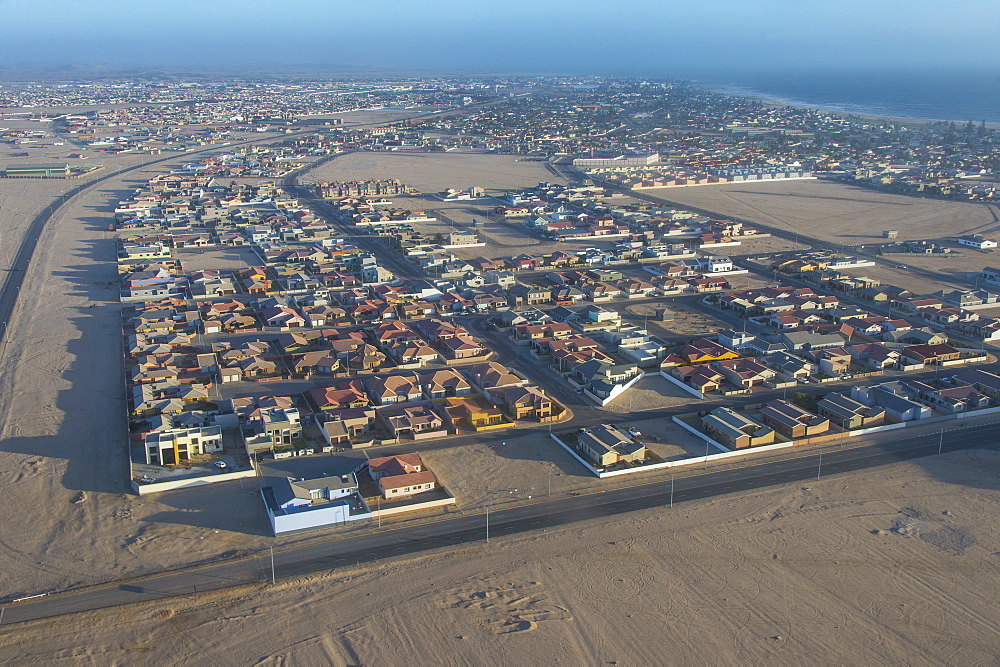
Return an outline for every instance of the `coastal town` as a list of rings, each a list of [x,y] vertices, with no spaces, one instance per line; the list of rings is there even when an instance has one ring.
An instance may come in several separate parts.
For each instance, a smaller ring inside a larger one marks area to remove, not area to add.
[[[982,124],[915,123],[851,116],[724,95],[683,82],[500,76],[496,77],[331,81],[138,82],[0,87],[0,223],[17,210],[0,255],[6,265],[3,353],[25,355],[52,323],[14,324],[59,311],[92,323],[86,348],[76,351],[104,367],[111,381],[91,393],[81,377],[59,399],[100,415],[105,460],[106,485],[138,507],[182,506],[167,522],[215,532],[197,536],[199,560],[237,551],[270,555],[274,581],[274,546],[293,549],[311,539],[352,539],[392,525],[403,534],[432,522],[484,517],[488,542],[491,514],[634,487],[651,498],[680,478],[818,455],[818,481],[825,453],[907,438],[945,450],[945,432],[1000,413],[1000,261],[995,260],[1000,134]],[[38,315],[15,309],[32,254],[66,260],[63,296],[46,296]],[[101,188],[103,200],[58,221],[78,235],[64,246],[36,231],[63,207]],[[12,202],[31,196],[52,198],[36,229]],[[97,493],[81,488],[66,505],[82,510]],[[17,590],[26,596],[64,581]]]

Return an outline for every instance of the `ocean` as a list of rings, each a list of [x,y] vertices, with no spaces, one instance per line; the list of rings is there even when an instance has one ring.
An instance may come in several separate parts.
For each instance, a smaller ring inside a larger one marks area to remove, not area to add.
[[[960,122],[975,122],[1000,123],[1000,68],[989,69],[980,66],[946,71],[919,71],[893,72],[870,70],[832,71],[809,73],[762,73],[704,77],[698,83],[708,88],[735,95],[771,98],[790,105],[826,109],[843,112],[885,116],[939,119]]]

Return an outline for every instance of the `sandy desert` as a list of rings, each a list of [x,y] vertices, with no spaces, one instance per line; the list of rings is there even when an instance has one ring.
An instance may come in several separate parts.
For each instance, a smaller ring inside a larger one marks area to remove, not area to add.
[[[710,661],[721,664],[782,664],[993,663],[1000,651],[1000,635],[994,602],[1000,534],[993,517],[999,509],[997,453],[953,453],[822,481],[625,515],[614,521],[594,521],[414,558],[385,561],[375,569],[349,569],[302,580],[49,620],[0,630],[0,649],[7,664],[317,664],[349,665],[413,663],[453,665],[575,664],[689,664]]]

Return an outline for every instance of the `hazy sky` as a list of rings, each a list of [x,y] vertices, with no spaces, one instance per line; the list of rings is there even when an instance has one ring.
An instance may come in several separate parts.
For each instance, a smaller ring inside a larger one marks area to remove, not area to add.
[[[684,0],[368,0],[347,2],[343,0],[0,0],[0,65],[41,64],[179,65],[186,66],[267,66],[319,64],[337,67],[375,67],[487,71],[614,74],[653,76],[704,76],[726,71],[831,68],[871,64],[893,68],[933,66],[1000,67],[1000,0]]]

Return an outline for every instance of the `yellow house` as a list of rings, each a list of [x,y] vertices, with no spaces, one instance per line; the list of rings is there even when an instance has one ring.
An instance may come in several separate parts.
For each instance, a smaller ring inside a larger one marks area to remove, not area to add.
[[[444,406],[454,426],[464,426],[476,431],[490,430],[512,426],[513,422],[507,419],[499,409],[478,404],[476,401],[463,397],[450,397],[443,400]]]

